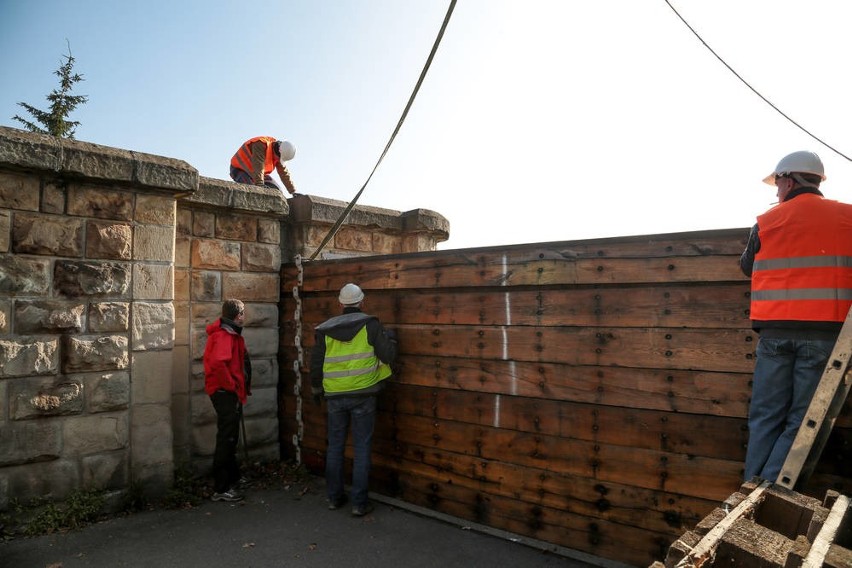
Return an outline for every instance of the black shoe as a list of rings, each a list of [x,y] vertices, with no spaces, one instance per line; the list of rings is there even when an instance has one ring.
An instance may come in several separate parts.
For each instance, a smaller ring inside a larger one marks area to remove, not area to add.
[[[365,505],[357,505],[352,508],[351,512],[352,516],[357,517],[362,517],[372,512],[374,509],[373,505],[370,502]]]
[[[344,495],[336,499],[328,499],[328,510],[336,510],[342,507],[346,503],[347,499]]]

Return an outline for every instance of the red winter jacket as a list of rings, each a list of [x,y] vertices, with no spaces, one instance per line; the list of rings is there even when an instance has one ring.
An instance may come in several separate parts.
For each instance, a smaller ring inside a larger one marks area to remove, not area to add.
[[[228,326],[222,326],[221,318],[215,322],[207,326],[206,331],[208,336],[203,357],[205,376],[205,391],[209,396],[220,389],[236,393],[241,403],[245,405],[247,396],[245,373],[246,346],[244,338]]]

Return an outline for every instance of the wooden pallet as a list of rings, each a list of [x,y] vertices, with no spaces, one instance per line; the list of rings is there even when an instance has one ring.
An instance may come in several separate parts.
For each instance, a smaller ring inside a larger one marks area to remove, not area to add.
[[[664,562],[653,562],[652,568],[711,568],[717,566],[772,567],[787,568],[827,566],[831,568],[852,566],[852,511],[849,498],[830,490],[822,502],[764,480],[761,484],[746,483],[692,530],[687,532],[671,545]]]

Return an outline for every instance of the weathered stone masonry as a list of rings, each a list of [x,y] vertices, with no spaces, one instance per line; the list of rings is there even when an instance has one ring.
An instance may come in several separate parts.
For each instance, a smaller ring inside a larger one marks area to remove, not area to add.
[[[0,127],[0,512],[14,499],[23,502],[35,497],[61,499],[77,488],[107,489],[119,494],[135,481],[151,494],[162,493],[172,482],[174,468],[185,464],[200,472],[209,467],[214,442],[215,414],[203,390],[202,358],[206,325],[217,319],[223,298],[238,297],[247,303],[247,325],[244,332],[254,365],[253,394],[246,409],[247,437],[252,458],[278,457],[277,393],[280,381],[291,380],[278,364],[279,326],[290,316],[279,313],[280,263],[295,254],[311,254],[346,204],[304,195],[286,201],[279,191],[199,177],[196,170],[182,161]],[[448,237],[448,223],[440,215],[422,209],[404,213],[358,206],[322,256],[342,256],[430,250]]]

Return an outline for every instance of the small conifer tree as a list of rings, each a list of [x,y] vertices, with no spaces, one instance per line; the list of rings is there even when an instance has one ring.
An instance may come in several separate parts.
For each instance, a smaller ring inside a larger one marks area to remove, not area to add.
[[[68,120],[69,115],[79,105],[88,101],[88,97],[84,95],[74,95],[70,94],[74,84],[84,80],[82,75],[73,72],[75,59],[72,55],[69,42],[68,47],[68,54],[64,56],[64,63],[53,73],[60,78],[60,84],[58,89],[54,89],[46,98],[50,104],[50,111],[44,111],[21,101],[17,104],[29,112],[35,122],[26,119],[16,115],[12,119],[23,124],[28,131],[49,134],[53,136],[73,139],[75,131],[80,122]]]

